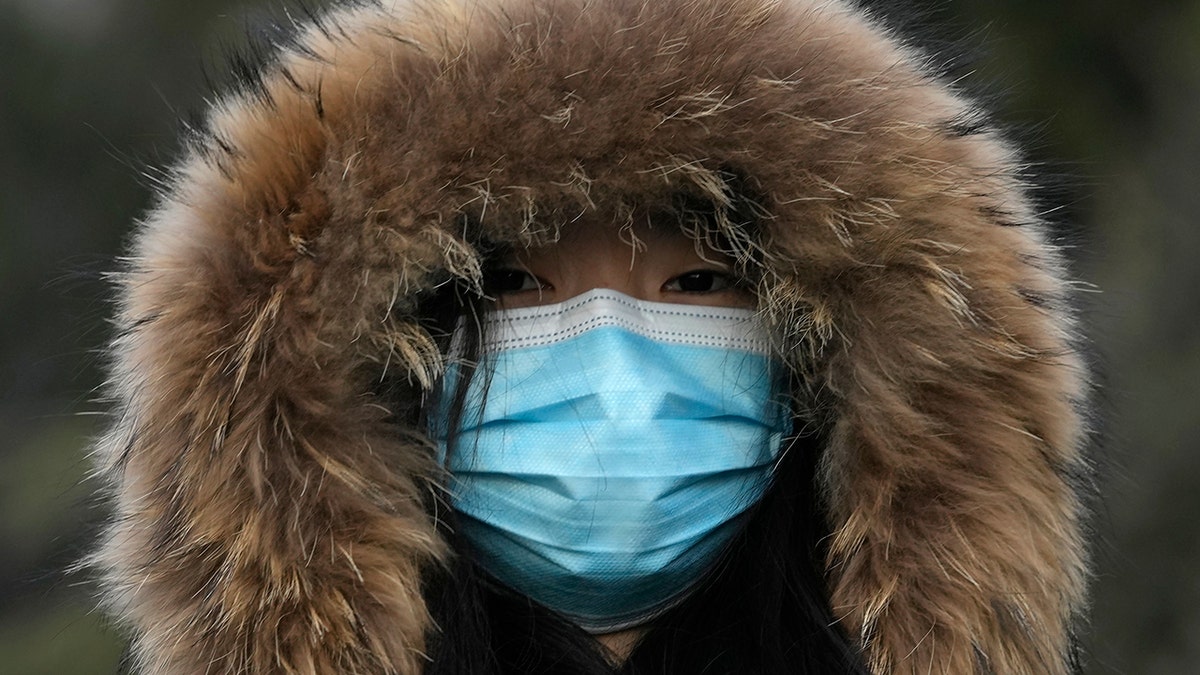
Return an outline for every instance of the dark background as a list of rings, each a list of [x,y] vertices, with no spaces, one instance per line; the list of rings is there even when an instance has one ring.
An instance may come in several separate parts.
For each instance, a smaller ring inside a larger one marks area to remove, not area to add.
[[[1076,276],[1089,284],[1084,314],[1101,364],[1102,404],[1109,418],[1099,454],[1104,498],[1093,521],[1098,534],[1091,627],[1086,637],[1090,673],[1187,674],[1200,662],[1200,466],[1197,394],[1200,375],[1200,235],[1194,223],[1200,201],[1200,0],[949,0],[924,3],[938,38],[963,38],[978,53],[959,67],[969,85],[1000,93],[999,116],[1031,148],[1029,156],[1048,175],[1069,175],[1065,210]],[[88,482],[86,448],[105,420],[93,397],[102,376],[98,351],[108,336],[109,294],[100,272],[113,268],[133,222],[152,202],[146,167],[166,166],[177,154],[178,119],[199,109],[209,91],[204,75],[222,81],[222,50],[246,42],[245,25],[282,15],[283,0],[0,0],[0,673],[113,673],[122,640],[93,609],[92,589],[84,577],[61,572],[86,550],[101,517]]]

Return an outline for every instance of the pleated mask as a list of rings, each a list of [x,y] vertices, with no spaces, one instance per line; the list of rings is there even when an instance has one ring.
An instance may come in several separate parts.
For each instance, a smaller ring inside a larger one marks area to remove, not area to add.
[[[783,370],[771,356],[768,341],[752,310],[644,302],[611,290],[597,289],[558,304],[492,312],[486,316],[480,364],[469,384],[455,434],[448,433],[445,413],[464,370],[452,364],[443,380],[442,411],[431,430],[439,442],[439,458],[450,475],[450,492],[461,532],[480,565],[498,580],[599,635],[644,623],[678,603],[713,564],[767,488],[790,420]]]

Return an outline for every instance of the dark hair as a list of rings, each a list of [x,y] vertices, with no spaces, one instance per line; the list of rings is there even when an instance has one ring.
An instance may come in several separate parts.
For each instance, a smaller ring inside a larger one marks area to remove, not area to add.
[[[727,548],[714,571],[685,603],[659,621],[631,656],[629,673],[743,673],[752,674],[801,673],[867,673],[858,651],[836,627],[828,601],[823,572],[823,542],[829,531],[814,486],[822,443],[816,435],[794,437],[777,468],[772,485],[738,537]]]
[[[868,674],[857,647],[837,628],[829,604],[823,571],[823,543],[830,532],[816,487],[816,472],[825,443],[816,431],[790,437],[770,487],[743,527],[705,578],[684,602],[655,620],[625,663],[614,667],[595,638],[547,608],[495,580],[475,563],[468,543],[456,534],[455,513],[444,503],[438,504],[438,525],[455,554],[447,566],[428,573],[424,592],[438,631],[430,637],[428,675],[670,674],[773,674],[777,673]],[[453,326],[461,319],[477,322],[488,301],[460,285],[446,284],[420,308],[430,330],[447,346]],[[466,365],[450,401],[434,403],[456,429],[471,375],[486,374],[486,367],[472,373],[472,359],[478,359],[482,337],[478,330],[467,330],[457,348]]]

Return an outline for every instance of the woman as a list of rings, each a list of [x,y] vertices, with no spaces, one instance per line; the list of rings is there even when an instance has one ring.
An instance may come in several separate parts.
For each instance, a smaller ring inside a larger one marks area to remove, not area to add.
[[[108,604],[132,634],[131,667],[138,672],[459,673],[1067,673],[1076,668],[1074,631],[1086,595],[1082,512],[1085,370],[1077,350],[1067,277],[1027,195],[1020,161],[979,112],[860,8],[840,2],[805,0],[435,0],[347,4],[304,23],[239,91],[217,102],[136,238],[122,285],[111,389],[120,414],[97,450],[116,512],[94,562],[104,573]]]

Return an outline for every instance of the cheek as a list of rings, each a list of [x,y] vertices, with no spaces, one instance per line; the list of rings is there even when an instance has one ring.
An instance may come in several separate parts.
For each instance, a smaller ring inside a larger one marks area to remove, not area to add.
[[[737,285],[727,290],[730,297],[727,304],[723,304],[719,306],[733,307],[747,309],[757,309],[757,298],[749,288],[741,285]]]

